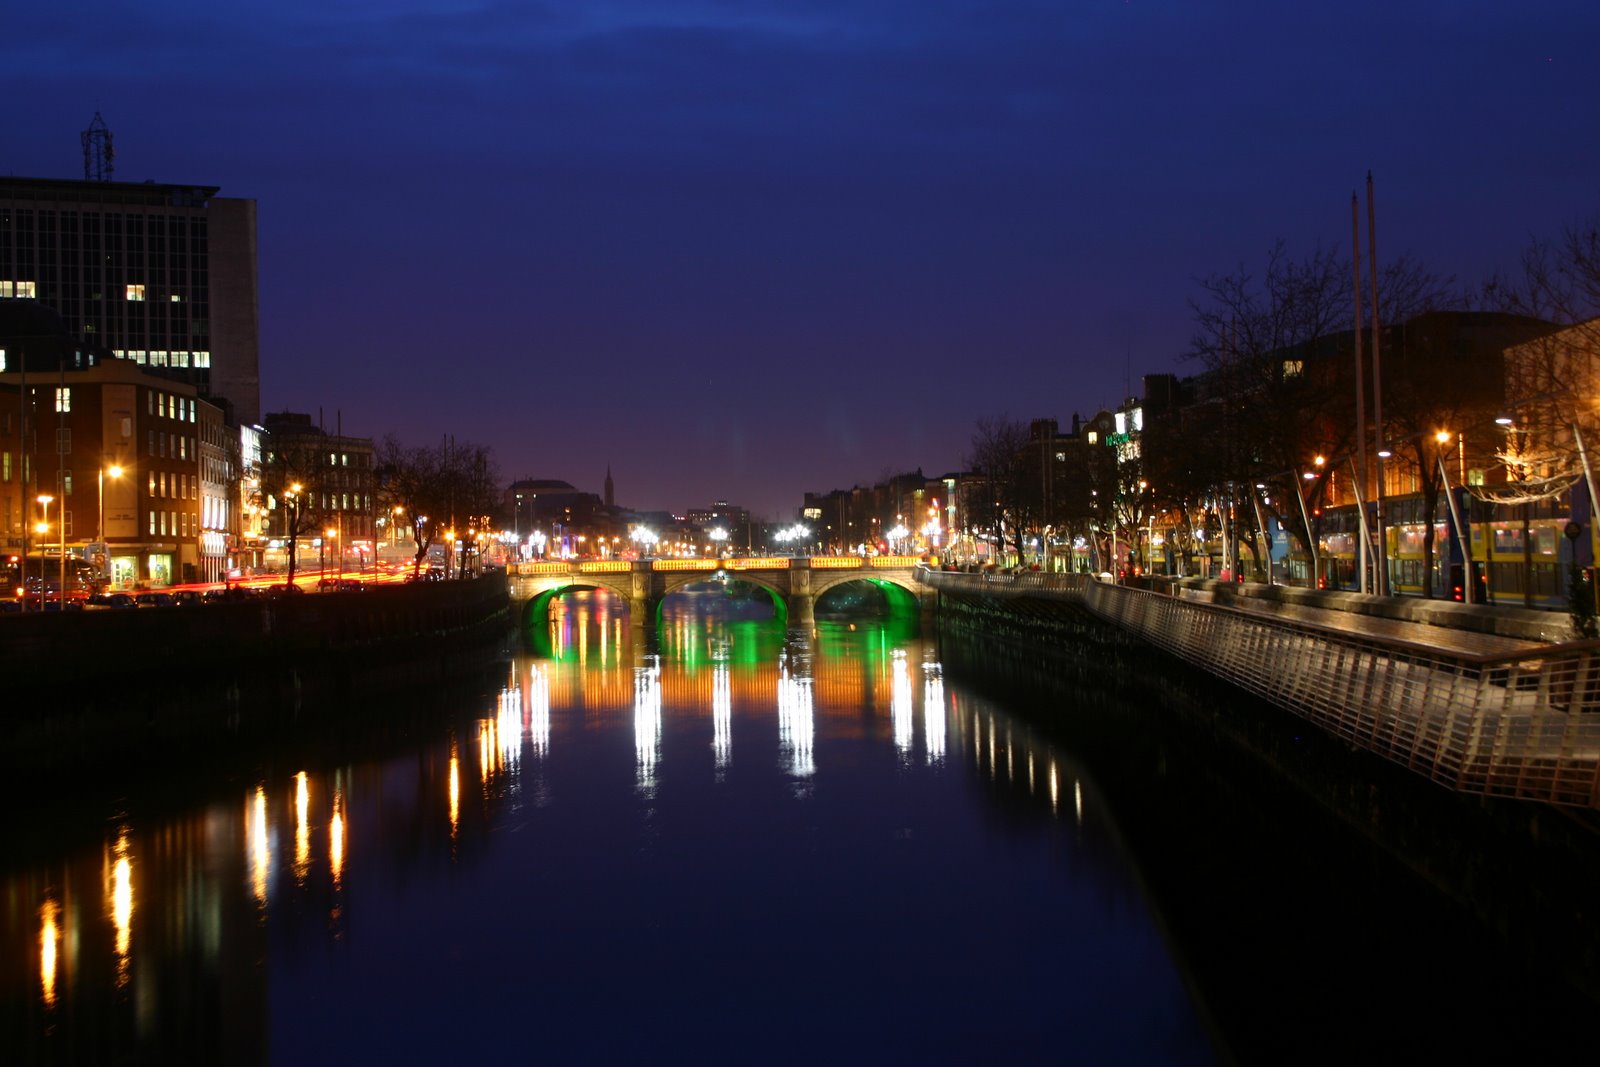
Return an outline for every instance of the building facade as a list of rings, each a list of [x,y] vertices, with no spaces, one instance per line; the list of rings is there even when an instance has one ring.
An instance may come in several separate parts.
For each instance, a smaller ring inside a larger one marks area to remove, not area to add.
[[[269,567],[277,564],[274,554],[286,548],[285,541],[292,536],[299,542],[298,557],[303,567],[310,558],[327,567],[362,570],[376,562],[374,450],[373,439],[328,432],[307,414],[285,412],[268,414],[262,422],[261,462],[271,496],[292,478],[304,496],[300,514],[313,521],[297,530],[287,530],[273,513],[283,513],[271,499],[259,501],[266,510],[270,537],[266,562]]]
[[[182,382],[229,412],[235,425],[259,422],[259,342],[255,200],[218,197],[214,186],[0,177],[0,297],[35,299],[59,312],[71,333],[122,358]]]
[[[237,513],[231,503],[234,460],[219,408],[199,396],[195,386],[153,375],[127,360],[92,361],[92,354],[79,351],[81,365],[12,364],[9,351],[0,379],[0,536],[7,554],[27,561],[46,578],[81,560],[98,580],[116,589],[159,587],[178,583],[221,580]]]

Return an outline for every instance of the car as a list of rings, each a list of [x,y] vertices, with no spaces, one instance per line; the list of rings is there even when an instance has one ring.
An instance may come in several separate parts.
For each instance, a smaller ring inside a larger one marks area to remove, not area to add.
[[[174,606],[175,602],[172,594],[164,592],[152,592],[139,593],[135,598],[138,607],[142,608]]]
[[[199,590],[185,590],[174,591],[171,595],[173,604],[183,606],[190,606],[202,604],[203,599]]]
[[[133,595],[123,592],[112,592],[104,595],[101,601],[101,606],[114,609],[130,609],[139,607],[138,601]]]

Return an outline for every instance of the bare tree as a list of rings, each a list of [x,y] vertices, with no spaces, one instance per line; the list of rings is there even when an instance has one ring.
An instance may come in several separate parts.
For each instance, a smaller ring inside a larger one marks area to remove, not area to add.
[[[273,532],[286,540],[288,565],[286,586],[294,587],[297,568],[298,539],[321,529],[322,475],[326,460],[323,452],[312,444],[273,442],[263,457],[258,504],[274,516]]]
[[[1015,543],[1018,563],[1023,560],[1025,531],[1033,521],[1033,505],[1037,490],[1028,474],[1027,452],[1030,440],[1028,424],[1001,415],[978,418],[966,463],[976,476],[969,496],[967,513],[991,528],[997,545],[1003,554],[1008,533]]]
[[[419,573],[431,547],[447,538],[457,547],[458,575],[465,576],[470,560],[480,554],[483,540],[491,537],[503,506],[496,468],[489,448],[470,444],[462,445],[447,437],[436,446],[410,447],[390,435],[378,450],[377,469],[380,501],[395,520],[407,523],[414,548],[413,573]]]

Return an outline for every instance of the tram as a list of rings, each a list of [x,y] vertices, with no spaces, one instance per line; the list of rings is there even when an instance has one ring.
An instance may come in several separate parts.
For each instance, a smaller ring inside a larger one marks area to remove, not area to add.
[[[1567,536],[1572,514],[1569,500],[1555,499],[1509,505],[1480,500],[1455,488],[1455,512],[1468,527],[1473,575],[1477,583],[1474,602],[1566,610],[1571,569],[1580,559],[1586,567],[1595,557],[1592,524],[1573,530],[1589,543]],[[1395,594],[1466,600],[1463,551],[1448,501],[1441,494],[1436,515],[1428,516],[1420,493],[1384,500],[1384,535],[1389,565],[1390,589]],[[1360,540],[1360,517],[1354,504],[1328,509],[1314,521],[1318,535],[1318,587],[1326,589],[1358,590],[1357,552]],[[1302,547],[1294,544],[1287,571],[1301,585],[1310,568]],[[1424,541],[1430,520],[1434,530],[1433,567],[1428,570]]]

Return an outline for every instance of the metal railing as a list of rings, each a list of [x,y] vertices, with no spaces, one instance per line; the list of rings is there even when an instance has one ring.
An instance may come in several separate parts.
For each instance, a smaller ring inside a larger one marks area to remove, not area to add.
[[[1570,642],[1492,653],[1451,650],[1448,644],[1378,637],[1105,583],[1086,576],[1037,573],[973,575],[929,571],[922,580],[943,592],[999,598],[1038,597],[1072,602],[1144,640],[1320,725],[1327,731],[1461,792],[1536,800],[1561,805],[1600,808],[1600,641]]]

